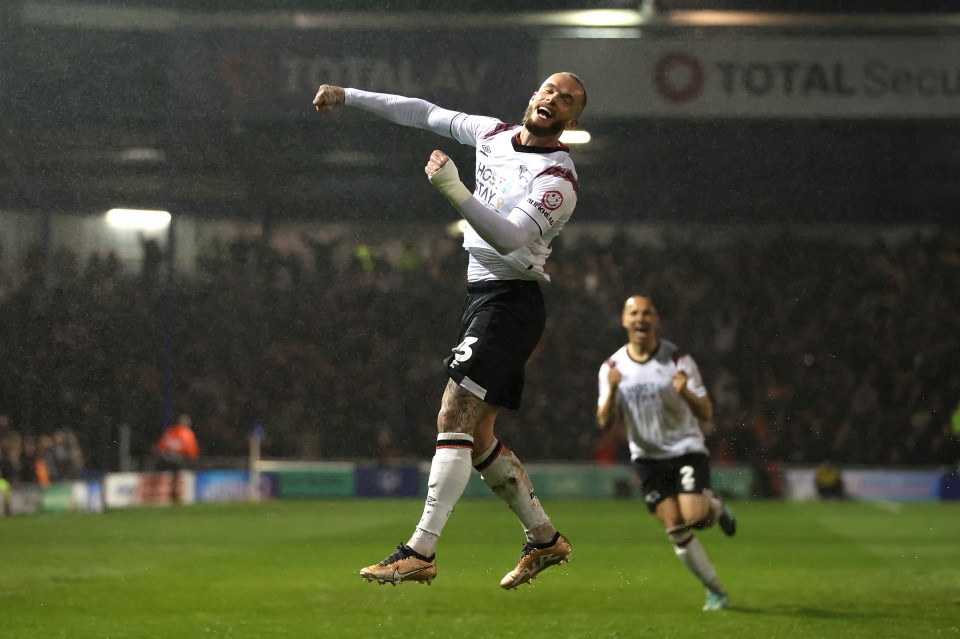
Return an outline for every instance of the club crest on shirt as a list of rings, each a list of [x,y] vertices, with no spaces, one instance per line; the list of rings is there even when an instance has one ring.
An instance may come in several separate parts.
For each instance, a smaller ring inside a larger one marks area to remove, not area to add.
[[[518,182],[524,186],[528,185],[533,176],[532,172],[524,165],[519,166]]]

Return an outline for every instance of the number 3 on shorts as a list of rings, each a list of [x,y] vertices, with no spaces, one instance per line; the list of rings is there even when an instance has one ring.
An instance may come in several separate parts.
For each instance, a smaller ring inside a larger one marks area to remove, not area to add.
[[[467,336],[453,351],[455,354],[455,360],[458,362],[464,362],[472,357],[473,353],[471,346],[478,341],[479,338],[472,336]]]
[[[680,468],[681,486],[684,491],[690,492],[694,490],[695,486],[694,467],[690,465],[686,465]]]

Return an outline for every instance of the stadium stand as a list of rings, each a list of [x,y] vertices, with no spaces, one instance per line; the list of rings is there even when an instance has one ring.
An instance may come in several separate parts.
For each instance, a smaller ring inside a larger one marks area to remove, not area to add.
[[[545,288],[552,315],[542,346],[532,360],[523,408],[504,416],[503,436],[539,460],[590,460],[600,441],[593,422],[596,364],[620,339],[620,327],[609,322],[625,295],[639,289],[659,291],[666,334],[688,336],[717,404],[716,429],[709,442],[717,461],[815,463],[827,456],[839,463],[901,466],[955,463],[960,455],[949,422],[960,388],[960,292],[955,285],[960,267],[960,236],[917,233],[894,242],[809,238],[787,231],[762,239],[757,231],[718,247],[666,234],[657,246],[640,236],[583,233],[557,249],[552,284]],[[294,458],[423,457],[418,445],[433,431],[437,407],[428,400],[445,381],[441,363],[456,324],[446,300],[461,294],[461,251],[456,240],[442,231],[420,231],[418,241],[366,243],[350,232],[304,243],[307,253],[283,253],[265,239],[212,241],[201,251],[194,275],[177,279],[174,336],[176,353],[175,386],[178,404],[189,407],[211,456],[244,456],[250,424],[261,419],[266,426],[263,456]],[[96,255],[84,263],[63,247],[47,262],[31,253],[16,284],[0,301],[0,352],[0,401],[23,434],[40,436],[68,425],[75,433],[91,467],[116,470],[116,428],[128,423],[134,456],[146,455],[160,427],[164,285],[149,263],[137,274],[123,270],[115,257]]]

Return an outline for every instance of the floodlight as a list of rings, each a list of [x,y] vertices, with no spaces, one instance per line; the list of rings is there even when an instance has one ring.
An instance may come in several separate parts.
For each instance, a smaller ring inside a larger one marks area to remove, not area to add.
[[[117,228],[148,230],[157,230],[167,227],[171,220],[171,215],[168,211],[115,208],[107,211],[106,216],[107,225]]]
[[[588,131],[582,130],[568,130],[561,133],[560,142],[567,144],[583,144],[588,143],[591,139],[591,135]]]

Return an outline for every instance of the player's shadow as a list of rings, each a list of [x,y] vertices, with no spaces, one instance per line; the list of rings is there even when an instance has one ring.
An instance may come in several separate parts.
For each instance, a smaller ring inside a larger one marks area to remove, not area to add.
[[[875,619],[878,614],[859,610],[844,610],[825,608],[814,608],[803,606],[798,607],[784,606],[776,606],[767,608],[731,605],[726,611],[737,613],[765,615],[772,616],[796,617],[823,619],[845,619],[866,618]]]

